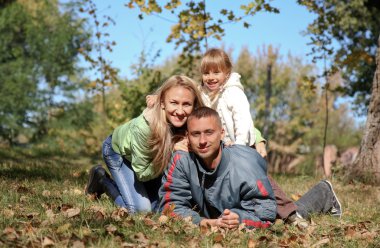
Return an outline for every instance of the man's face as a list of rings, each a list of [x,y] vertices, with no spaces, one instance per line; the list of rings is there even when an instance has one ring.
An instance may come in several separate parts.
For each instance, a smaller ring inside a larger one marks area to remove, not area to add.
[[[192,151],[201,158],[210,169],[218,164],[218,157],[220,160],[220,142],[224,137],[224,130],[220,125],[215,117],[211,116],[212,117],[204,117],[199,119],[195,118],[191,118],[187,123],[188,137]]]

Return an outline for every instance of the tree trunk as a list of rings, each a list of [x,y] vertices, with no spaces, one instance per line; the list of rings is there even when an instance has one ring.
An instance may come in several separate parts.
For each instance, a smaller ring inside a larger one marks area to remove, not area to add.
[[[349,168],[348,173],[349,178],[359,180],[366,183],[375,184],[380,184],[380,37],[379,35],[378,44],[378,48],[376,58],[377,67],[375,73],[373,81],[371,98],[368,110],[367,119],[363,137],[361,142],[361,146],[357,158]]]

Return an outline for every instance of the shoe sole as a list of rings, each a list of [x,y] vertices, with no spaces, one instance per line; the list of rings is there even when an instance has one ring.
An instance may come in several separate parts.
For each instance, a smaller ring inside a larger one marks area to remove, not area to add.
[[[338,214],[339,218],[341,218],[343,211],[342,206],[334,190],[333,191],[333,187],[331,183],[332,182],[330,182],[327,180],[321,180],[324,181],[328,185],[330,189],[333,194],[335,199],[339,206],[340,212],[340,214]]]
[[[93,166],[95,167],[91,168],[89,175],[90,173],[90,178],[86,186],[85,193],[86,194],[92,194],[96,195],[97,198],[99,196],[95,193],[97,192],[89,192],[88,190],[90,187],[93,181],[95,174],[95,172],[98,167],[103,167],[100,165],[96,165],[98,166]]]

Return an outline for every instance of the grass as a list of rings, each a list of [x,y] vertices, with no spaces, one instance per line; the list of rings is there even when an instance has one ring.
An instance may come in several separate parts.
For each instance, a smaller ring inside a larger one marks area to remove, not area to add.
[[[380,219],[380,188],[356,183],[344,184],[337,179],[331,180],[344,208],[343,218],[339,219],[326,215],[313,217],[310,227],[305,231],[278,221],[270,229],[246,230],[229,230],[198,227],[193,225],[187,220],[167,219],[155,214],[130,215],[122,209],[117,209],[105,195],[97,201],[83,194],[89,170],[94,161],[89,158],[76,159],[67,155],[42,156],[20,150],[0,150],[0,190],[1,194],[0,207],[0,247],[196,247],[380,247]],[[307,176],[293,176],[275,175],[274,177],[289,196],[296,196],[304,193],[320,179]]]

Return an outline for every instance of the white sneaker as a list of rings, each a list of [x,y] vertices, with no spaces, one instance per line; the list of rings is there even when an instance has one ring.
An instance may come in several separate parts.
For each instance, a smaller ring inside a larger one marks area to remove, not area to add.
[[[323,181],[328,185],[330,189],[333,194],[333,206],[330,211],[331,215],[337,217],[341,218],[342,214],[342,208],[341,204],[338,199],[334,191],[331,183],[327,180],[321,180]]]

